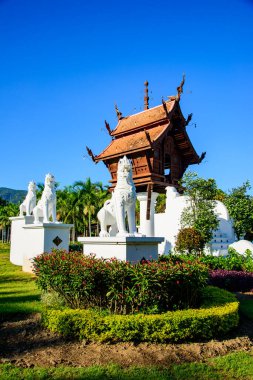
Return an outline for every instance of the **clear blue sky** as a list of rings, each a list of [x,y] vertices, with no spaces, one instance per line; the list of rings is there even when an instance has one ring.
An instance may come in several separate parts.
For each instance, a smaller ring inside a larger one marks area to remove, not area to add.
[[[91,176],[92,181],[102,180],[106,185],[110,175],[102,163],[94,165],[86,155],[86,144],[98,155],[109,143],[110,138],[104,126],[105,118],[113,129],[116,124],[115,101],[124,116],[143,109],[143,81],[150,81],[150,106],[157,106],[163,97],[174,94],[184,72],[186,81],[180,106],[185,116],[193,111],[193,121],[188,127],[189,135],[198,153],[208,151],[203,164],[190,167],[201,176],[215,178],[222,189],[226,190],[239,185],[248,179],[253,183],[252,159],[253,115],[252,93],[253,89],[253,1],[246,0],[180,1],[158,0],[99,1],[63,0],[0,0],[0,186],[26,190],[28,181],[43,182],[46,172],[52,172],[62,187]]]

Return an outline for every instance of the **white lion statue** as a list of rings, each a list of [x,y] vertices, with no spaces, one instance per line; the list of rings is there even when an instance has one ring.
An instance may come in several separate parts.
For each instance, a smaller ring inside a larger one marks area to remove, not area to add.
[[[101,237],[116,236],[120,237],[137,236],[135,217],[136,195],[135,186],[132,177],[132,162],[125,156],[119,160],[117,175],[117,183],[111,199],[106,201],[102,209],[99,211],[97,216],[100,223],[101,229],[99,236]],[[127,214],[129,231],[126,228],[126,216]],[[109,226],[112,226],[109,234],[107,230]]]
[[[34,220],[34,224],[38,224],[40,223],[39,218],[43,216],[43,222],[46,223],[50,222],[50,217],[52,217],[52,222],[57,223],[56,216],[56,198],[55,181],[55,177],[51,174],[47,174],[45,178],[45,184],[41,199],[39,201],[37,205],[33,210]]]
[[[27,216],[31,215],[31,214],[33,210],[36,205],[36,184],[34,181],[30,181],[28,185],[28,192],[23,202],[20,206],[19,208],[20,212],[19,216],[23,216],[24,212],[25,212]]]

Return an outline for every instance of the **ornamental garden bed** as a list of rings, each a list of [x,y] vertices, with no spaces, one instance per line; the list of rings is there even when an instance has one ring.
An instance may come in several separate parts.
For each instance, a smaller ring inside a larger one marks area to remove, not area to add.
[[[141,342],[177,342],[213,338],[227,332],[237,326],[239,320],[238,313],[238,303],[233,295],[223,290],[210,287],[206,287],[208,276],[208,267],[197,259],[191,260],[144,261],[135,265],[113,259],[109,260],[97,259],[93,256],[84,256],[79,252],[67,252],[56,250],[50,254],[42,254],[34,260],[35,270],[38,285],[43,291],[55,294],[62,302],[57,310],[48,309],[42,313],[44,326],[55,332],[89,341],[112,342],[128,341]]]

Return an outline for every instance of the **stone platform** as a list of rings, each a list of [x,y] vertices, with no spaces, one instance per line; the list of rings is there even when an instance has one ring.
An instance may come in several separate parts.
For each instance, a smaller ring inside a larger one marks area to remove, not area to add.
[[[10,257],[10,262],[16,265],[22,266],[23,264],[23,252],[22,254],[23,249],[24,239],[24,232],[23,227],[26,225],[32,224],[34,220],[34,216],[20,216],[16,217],[12,217],[10,218],[11,222],[11,236]]]
[[[31,259],[45,252],[51,252],[53,248],[58,249],[62,249],[69,250],[69,237],[70,229],[73,225],[72,224],[54,223],[47,223],[33,224],[34,218],[33,216],[23,216],[21,217],[16,217],[10,218],[12,222],[10,260],[13,264],[22,266],[24,272],[32,272],[32,264]]]
[[[121,260],[128,261],[132,263],[136,263],[144,258],[148,260],[154,260],[158,258],[158,245],[165,239],[161,237],[93,237],[79,237],[77,240],[83,244],[83,252],[87,255],[92,254],[96,254],[96,258],[104,258],[106,259],[115,257],[116,259]]]

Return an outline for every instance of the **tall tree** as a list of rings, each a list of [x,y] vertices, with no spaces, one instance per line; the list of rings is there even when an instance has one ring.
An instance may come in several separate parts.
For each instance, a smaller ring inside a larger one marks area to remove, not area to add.
[[[11,222],[9,218],[12,217],[17,216],[19,213],[19,205],[7,202],[4,206],[0,206],[0,228],[2,231],[2,241],[7,240],[5,241],[9,241],[10,239],[10,230]]]
[[[78,202],[78,195],[73,186],[67,186],[62,190],[58,190],[57,193],[57,218],[63,222],[66,223],[73,224],[74,226],[72,229],[71,234],[72,232],[71,240],[74,241],[76,240],[76,236],[77,228],[79,225],[78,220],[80,212]]]
[[[253,198],[247,193],[251,187],[249,181],[247,181],[240,186],[235,188],[234,188],[229,192],[225,198],[224,202],[228,210],[230,216],[233,220],[234,229],[238,240],[241,238],[244,238],[251,235],[253,231]]]
[[[193,228],[200,233],[204,244],[208,243],[212,239],[213,231],[217,229],[218,225],[218,219],[214,211],[215,207],[215,203],[214,199],[216,194],[217,188],[216,183],[214,179],[210,179],[206,180],[198,177],[196,173],[191,172],[187,172],[184,176],[181,182],[181,185],[184,189],[184,195],[188,195],[189,199],[188,204],[183,211],[181,218],[181,224],[183,228],[189,227]]]
[[[101,207],[106,198],[108,191],[104,190],[101,182],[96,183],[92,183],[90,178],[87,178],[86,181],[76,181],[73,186],[77,193],[78,199],[77,204],[79,207],[83,217],[83,221],[84,225],[88,225],[89,235],[90,237],[92,232],[91,229],[92,219],[96,214]]]
[[[6,206],[8,202],[4,199],[0,197],[0,207]]]

